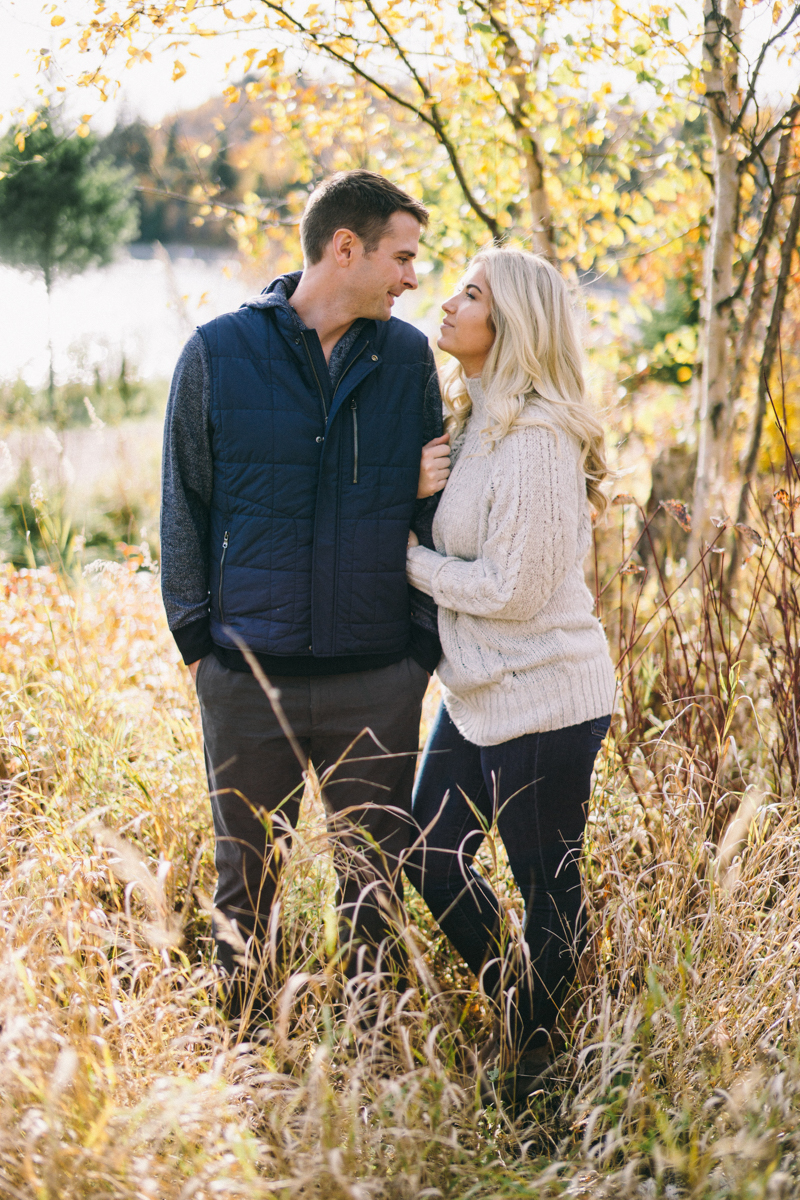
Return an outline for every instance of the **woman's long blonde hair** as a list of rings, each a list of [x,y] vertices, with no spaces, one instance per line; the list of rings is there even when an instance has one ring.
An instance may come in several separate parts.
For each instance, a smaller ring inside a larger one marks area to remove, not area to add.
[[[489,447],[518,426],[539,425],[575,436],[581,448],[580,464],[586,477],[588,499],[599,517],[603,514],[609,502],[598,485],[610,474],[605,455],[603,428],[587,401],[580,344],[567,286],[557,270],[542,257],[525,251],[507,248],[488,248],[477,253],[470,266],[483,265],[490,292],[490,310],[495,339],[481,374],[489,419],[485,434]],[[443,373],[443,399],[451,418],[448,425],[454,436],[463,428],[472,407],[461,365],[455,360]]]

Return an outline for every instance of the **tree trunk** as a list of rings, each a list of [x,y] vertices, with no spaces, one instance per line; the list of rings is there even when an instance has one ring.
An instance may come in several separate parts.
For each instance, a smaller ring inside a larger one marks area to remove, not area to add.
[[[759,243],[755,259],[755,269],[747,312],[737,342],[731,382],[731,407],[735,409],[741,395],[748,359],[766,295],[766,273],[767,261],[786,184],[786,175],[790,145],[794,127],[788,127],[781,138],[772,184],[770,196],[759,233]],[[743,290],[741,282],[737,290]]]
[[[745,461],[742,470],[742,479],[736,518],[736,523],[744,522],[747,512],[750,485],[756,466],[769,394],[769,381],[780,341],[780,331],[792,261],[800,228],[800,188],[795,196],[782,248],[780,269],[775,291],[769,326],[765,339],[759,373],[757,399]],[[734,550],[729,563],[728,576],[729,583],[734,579],[738,566],[738,556]]]
[[[484,3],[480,5],[500,39],[504,61],[517,93],[510,108],[505,108],[513,126],[525,167],[524,174],[527,182],[531,221],[530,233],[532,250],[555,263],[550,207],[546,189],[542,153],[535,135],[530,126],[531,97],[527,81],[527,75],[518,44],[496,7]]]
[[[717,0],[706,0],[703,69],[713,160],[714,209],[710,237],[706,250],[703,311],[704,351],[700,399],[697,473],[694,492],[692,541],[689,549],[690,561],[697,557],[708,529],[712,506],[718,501],[725,472],[730,429],[729,340],[732,308],[729,301],[733,288],[734,244],[739,214],[739,163],[732,131],[735,118],[741,10],[737,0],[727,0],[724,16]]]

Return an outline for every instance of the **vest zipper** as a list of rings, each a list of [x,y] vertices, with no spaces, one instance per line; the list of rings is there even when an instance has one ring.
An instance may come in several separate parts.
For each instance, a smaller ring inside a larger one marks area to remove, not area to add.
[[[310,352],[305,337],[305,331],[301,331],[301,335],[308,360],[317,385],[322,406],[324,418],[325,426],[327,425],[328,414],[325,399],[324,392]]]
[[[359,453],[358,434],[357,411],[357,403],[354,396],[351,401],[351,408],[353,423],[354,455],[353,480],[353,484],[358,484],[358,457]]]
[[[229,542],[229,536],[228,531],[225,531],[222,546],[222,552],[220,562],[220,578],[218,592],[218,606],[220,614],[220,620],[224,625],[223,594],[224,567],[227,549]]]
[[[345,375],[350,368],[358,359],[363,352],[367,349],[369,342],[367,341],[353,358],[346,364],[341,373],[334,390],[332,400],[335,400],[338,389]]]

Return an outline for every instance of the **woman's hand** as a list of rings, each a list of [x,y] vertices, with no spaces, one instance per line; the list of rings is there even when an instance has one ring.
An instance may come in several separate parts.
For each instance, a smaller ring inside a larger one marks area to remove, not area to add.
[[[419,546],[419,540],[417,536],[413,530],[410,529],[407,544],[409,549],[416,546]]]
[[[441,437],[434,439],[425,445],[422,451],[417,498],[425,498],[435,494],[443,489],[450,473],[450,458],[449,433],[445,433]]]

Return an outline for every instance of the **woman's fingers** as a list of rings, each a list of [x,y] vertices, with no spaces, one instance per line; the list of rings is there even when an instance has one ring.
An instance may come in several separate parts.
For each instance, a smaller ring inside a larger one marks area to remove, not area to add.
[[[445,434],[426,444],[422,449],[419,481],[417,497],[422,498],[435,494],[443,488],[450,473],[450,459],[449,434]]]

